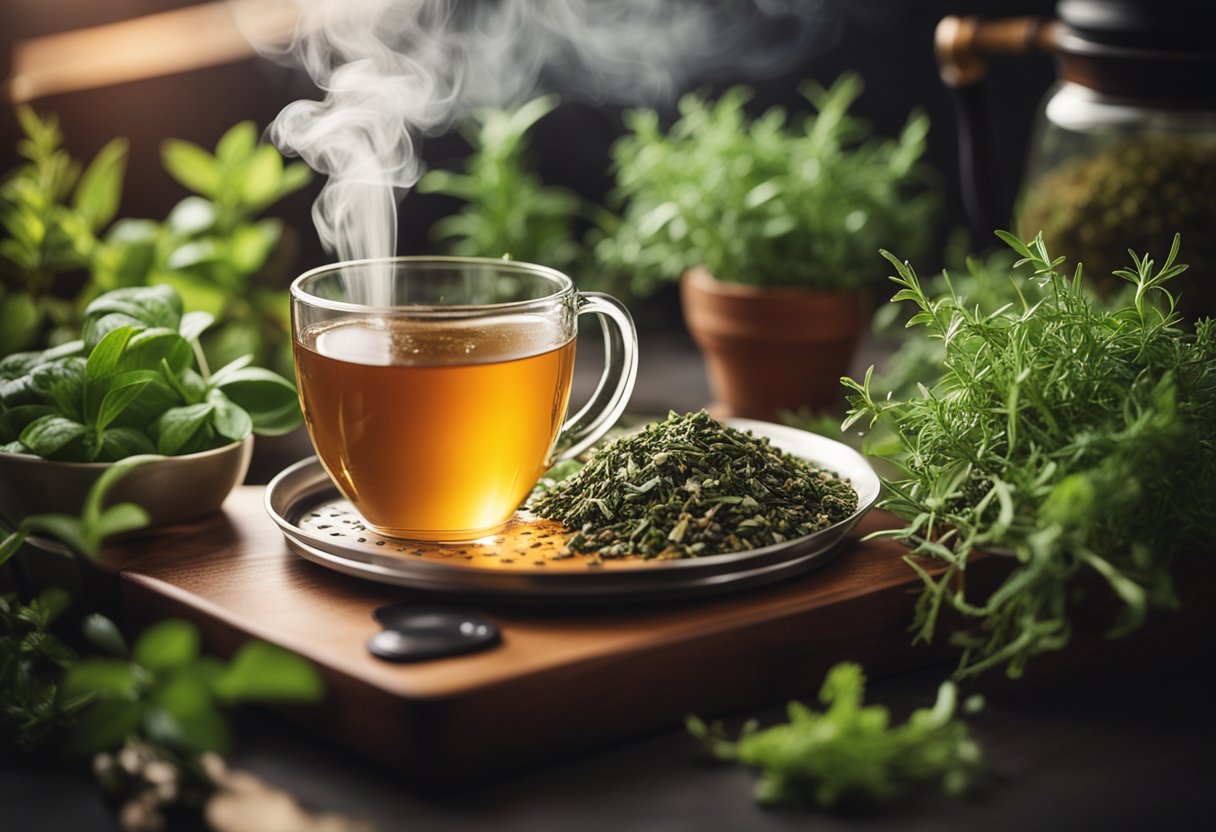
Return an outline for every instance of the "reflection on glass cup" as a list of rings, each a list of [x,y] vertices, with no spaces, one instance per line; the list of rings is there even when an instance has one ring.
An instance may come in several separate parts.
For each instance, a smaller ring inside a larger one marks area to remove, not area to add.
[[[482,258],[403,257],[341,263],[316,269],[297,278],[291,287],[293,344],[298,387],[307,427],[318,457],[336,485],[374,530],[394,537],[458,542],[491,534],[503,526],[549,465],[584,450],[609,428],[624,410],[636,376],[636,336],[629,313],[619,301],[599,293],[579,293],[565,274],[537,265]],[[573,370],[578,316],[586,312],[601,316],[607,353],[604,374],[589,404],[565,421]]]

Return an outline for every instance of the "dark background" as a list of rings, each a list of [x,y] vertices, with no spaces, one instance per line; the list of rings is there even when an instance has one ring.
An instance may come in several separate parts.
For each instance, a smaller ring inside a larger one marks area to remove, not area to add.
[[[826,85],[845,69],[860,71],[868,87],[854,109],[887,136],[899,130],[912,107],[924,108],[932,120],[927,160],[940,173],[946,208],[938,230],[942,241],[950,229],[965,225],[959,190],[955,117],[949,95],[938,79],[932,46],[933,26],[946,14],[1014,15],[1051,13],[1054,3],[1047,0],[962,0],[951,2],[906,0],[828,0],[839,36],[778,77],[759,78],[723,73],[695,81],[717,91],[737,82],[757,87],[751,108],[757,113],[776,103],[798,108],[797,81],[811,77]],[[130,158],[120,216],[162,218],[185,193],[161,168],[158,145],[168,136],[189,139],[211,149],[228,126],[249,118],[265,129],[285,103],[317,93],[305,75],[257,58],[212,68],[45,98],[34,102],[37,109],[59,114],[71,154],[87,160],[109,139],[121,135],[130,138]],[[534,133],[533,153],[544,181],[571,188],[590,200],[601,200],[610,184],[608,148],[621,129],[620,107],[571,101],[540,122]],[[1037,103],[1054,76],[1050,58],[1037,56],[1003,60],[993,65],[988,86],[998,148],[1002,206],[1012,201]],[[6,0],[0,4],[0,58],[6,74],[12,45],[25,38],[122,20],[186,5],[182,0]],[[442,197],[409,194],[400,208],[399,254],[426,253],[431,247],[427,232],[432,221],[458,206]],[[299,270],[331,260],[316,240],[309,213],[319,182],[270,210],[296,228],[303,242]],[[451,165],[467,151],[462,139],[451,134],[425,141],[421,150],[427,164]],[[18,163],[13,149],[18,132],[9,107],[0,114],[0,171]],[[656,303],[675,308],[661,296]]]

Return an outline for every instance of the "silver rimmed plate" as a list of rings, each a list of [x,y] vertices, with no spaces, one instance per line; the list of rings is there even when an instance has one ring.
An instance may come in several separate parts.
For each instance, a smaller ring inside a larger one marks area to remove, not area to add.
[[[564,542],[569,533],[554,523],[519,513],[500,534],[464,544],[437,544],[384,537],[367,528],[353,507],[337,491],[317,459],[309,458],[284,469],[268,486],[265,502],[268,513],[284,534],[290,548],[305,559],[342,573],[389,584],[472,597],[554,602],[595,600],[622,602],[712,594],[766,584],[821,566],[833,557],[839,543],[873,505],[879,494],[879,478],[861,455],[842,443],[790,427],[752,420],[729,419],[728,424],[767,438],[778,448],[833,471],[849,481],[858,495],[858,509],[848,519],[811,535],[752,550],[681,560],[626,558],[601,560],[565,552]]]

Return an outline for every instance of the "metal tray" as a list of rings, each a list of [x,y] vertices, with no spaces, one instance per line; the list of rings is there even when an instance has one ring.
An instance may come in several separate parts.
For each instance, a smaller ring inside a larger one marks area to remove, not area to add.
[[[469,597],[552,602],[602,601],[623,603],[714,594],[766,584],[821,566],[834,557],[838,544],[873,505],[879,493],[879,478],[861,455],[841,443],[791,427],[751,420],[729,419],[730,425],[770,439],[774,446],[848,478],[859,497],[858,509],[849,518],[814,534],[757,549],[692,559],[670,560],[631,558],[597,560],[589,556],[563,554],[567,533],[560,525],[519,512],[502,532],[482,540],[461,544],[440,544],[388,538],[366,528],[357,512],[338,492],[315,457],[300,461],[278,474],[267,487],[265,502],[268,513],[284,534],[290,548],[305,559],[342,573],[390,584]]]

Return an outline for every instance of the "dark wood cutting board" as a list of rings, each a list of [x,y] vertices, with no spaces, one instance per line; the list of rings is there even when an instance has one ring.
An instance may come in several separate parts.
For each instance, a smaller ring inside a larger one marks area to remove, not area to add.
[[[819,570],[774,586],[711,599],[675,603],[575,609],[465,604],[500,625],[504,644],[487,652],[408,665],[387,664],[370,656],[364,642],[379,629],[371,612],[383,604],[406,600],[435,603],[429,595],[341,576],[294,555],[263,509],[263,488],[242,486],[227,500],[223,513],[200,522],[151,533],[106,548],[100,567],[118,579],[126,624],[137,627],[170,615],[196,622],[209,649],[224,655],[254,636],[303,654],[321,668],[328,689],[325,705],[289,713],[308,728],[425,781],[484,774],[500,767],[548,758],[677,724],[689,713],[711,716],[814,693],[829,665],[845,658],[860,661],[874,677],[941,660],[941,652],[911,645],[908,626],[919,581],[901,559],[907,550],[887,540],[860,542],[859,537],[897,522],[889,514],[870,512],[834,561]]]

